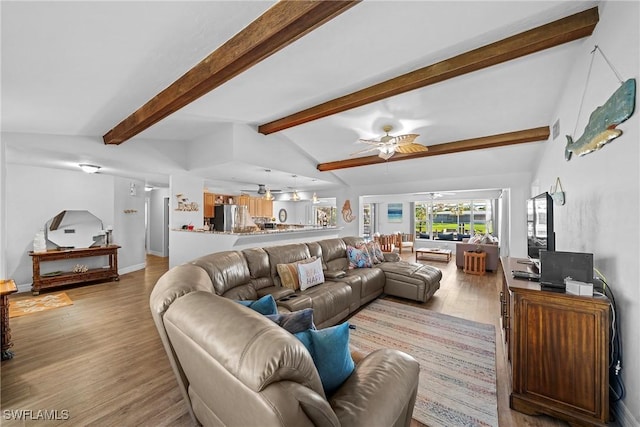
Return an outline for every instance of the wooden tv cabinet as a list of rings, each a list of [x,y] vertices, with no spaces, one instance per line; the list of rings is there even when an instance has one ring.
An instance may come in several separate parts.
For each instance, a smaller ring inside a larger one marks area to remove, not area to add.
[[[566,421],[572,426],[605,426],[609,417],[609,355],[610,307],[608,298],[579,296],[542,290],[538,282],[512,278],[511,270],[523,270],[528,267],[515,258],[501,257],[503,272],[501,299],[501,324],[511,378],[510,408],[531,415],[546,414]]]
[[[28,252],[32,259],[33,276],[32,295],[38,295],[41,289],[105,279],[119,280],[117,257],[117,250],[121,247],[117,245],[102,246],[86,248],[59,250],[48,250],[45,252]],[[68,272],[63,272],[53,275],[42,275],[40,271],[40,264],[43,262],[91,257],[97,257],[100,256],[108,256],[109,260],[109,266],[107,267],[90,269],[86,272],[82,273]]]

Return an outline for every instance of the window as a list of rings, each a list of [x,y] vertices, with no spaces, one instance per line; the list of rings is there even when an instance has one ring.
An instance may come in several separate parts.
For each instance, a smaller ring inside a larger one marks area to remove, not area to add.
[[[337,226],[337,211],[336,207],[332,206],[314,206],[314,216],[316,225],[324,225],[325,221],[328,226]]]
[[[476,233],[485,234],[485,233],[494,234],[493,221],[492,200],[452,200],[450,201],[431,201],[415,203],[415,230],[417,237],[436,239],[460,240]]]
[[[373,205],[368,203],[363,205],[363,237],[370,238],[373,232]]]

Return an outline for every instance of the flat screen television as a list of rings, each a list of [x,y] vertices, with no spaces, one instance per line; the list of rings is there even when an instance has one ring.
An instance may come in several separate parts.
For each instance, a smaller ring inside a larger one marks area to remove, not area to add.
[[[546,192],[527,200],[527,239],[528,257],[535,259],[540,259],[540,250],[555,251],[555,236],[553,222],[553,198]]]

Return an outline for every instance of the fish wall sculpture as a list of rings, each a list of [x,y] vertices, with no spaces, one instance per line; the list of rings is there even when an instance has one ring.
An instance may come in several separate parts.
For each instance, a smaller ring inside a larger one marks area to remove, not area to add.
[[[603,146],[621,135],[623,132],[615,127],[625,121],[633,114],[635,106],[636,90],[636,83],[635,79],[627,79],[603,105],[596,108],[590,116],[589,121],[585,128],[583,135],[578,140],[573,141],[571,136],[567,135],[567,144],[565,150],[565,160],[570,160],[573,154],[581,156],[599,149]]]

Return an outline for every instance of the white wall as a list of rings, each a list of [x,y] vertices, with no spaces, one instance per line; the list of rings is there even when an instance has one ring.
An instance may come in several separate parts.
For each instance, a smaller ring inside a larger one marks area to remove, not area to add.
[[[165,233],[165,218],[164,220],[165,210],[164,206],[165,204],[164,199],[170,197],[169,189],[154,189],[148,193],[148,207],[149,211],[148,234],[148,241],[147,252],[157,256],[168,256],[168,241],[165,241],[165,234],[167,237],[169,233]]]
[[[273,215],[276,219],[276,223],[280,223],[279,214],[280,209],[285,209],[287,213],[287,218],[284,223],[288,224],[307,225],[311,218],[311,202],[307,200],[302,201],[273,201]]]
[[[146,264],[145,255],[145,220],[144,216],[145,202],[144,181],[118,177],[114,177],[114,197],[113,201],[114,221],[113,242],[121,246],[118,252],[119,266],[120,273],[126,273],[144,268]],[[126,260],[126,265],[120,263]],[[132,195],[132,184],[134,190]]]
[[[6,176],[5,153],[5,144],[0,137],[0,201],[3,201],[0,204],[0,279],[10,278],[7,272],[6,245],[7,240],[6,237],[6,209],[7,203],[5,203],[6,199]]]
[[[390,201],[389,203],[384,202],[378,203],[378,207],[377,230],[382,234],[390,234],[399,232],[402,233],[411,233],[410,226],[411,216],[415,214],[411,211],[409,202],[396,202]],[[390,203],[398,203],[402,204],[402,222],[390,222],[388,216],[388,209]]]
[[[204,190],[204,179],[187,175],[172,175],[170,178],[169,212],[170,220],[170,227],[173,229],[178,229],[185,225],[193,224],[197,228],[203,226]],[[178,201],[177,194],[180,194],[190,202],[198,203],[198,211],[178,211]]]
[[[7,264],[6,276],[15,280],[21,291],[30,289],[32,281],[32,264],[27,252],[33,249],[33,238],[37,231],[42,228],[49,219],[64,210],[88,210],[103,221],[104,226],[114,223],[114,177],[99,174],[91,175],[80,172],[11,164],[6,164],[6,198],[2,199],[6,210],[7,232],[7,241],[11,243],[3,254]],[[128,259],[119,257],[119,268],[126,268],[132,264]]]
[[[632,117],[618,127],[624,134],[596,152],[580,157],[575,156],[568,162],[563,158],[566,139],[562,136],[548,144],[535,175],[535,182],[543,192],[555,183],[556,177],[560,177],[566,196],[566,204],[562,206],[555,205],[554,210],[557,250],[589,252],[594,253],[595,266],[606,276],[609,285],[616,295],[624,355],[622,377],[626,386],[627,396],[617,410],[624,426],[638,425],[640,414],[640,344],[637,334],[637,327],[640,323],[639,248],[640,226],[640,177],[639,173],[640,155],[640,113],[636,99],[636,110]],[[556,112],[561,124],[560,135],[571,134],[575,128],[593,47],[597,44],[624,79],[639,78],[639,4],[635,2],[604,2],[600,7],[600,20],[592,36],[584,42]],[[608,99],[619,86],[616,77],[599,53],[594,58],[593,66],[574,140],[581,136],[591,113]]]

